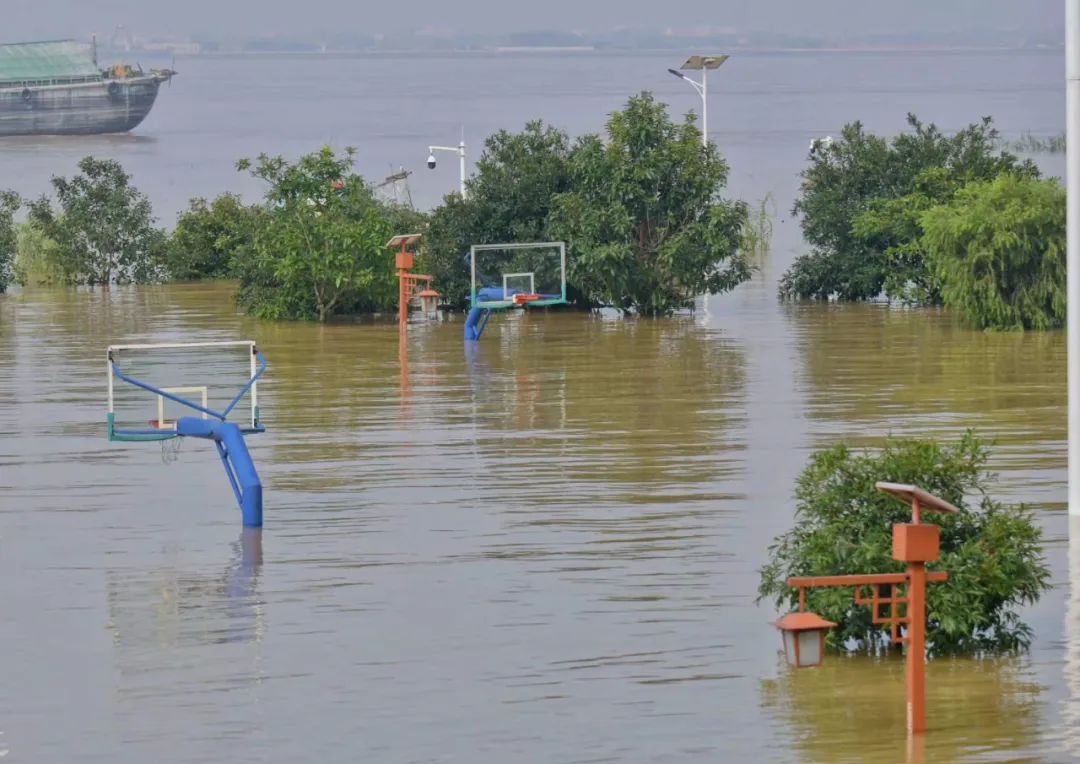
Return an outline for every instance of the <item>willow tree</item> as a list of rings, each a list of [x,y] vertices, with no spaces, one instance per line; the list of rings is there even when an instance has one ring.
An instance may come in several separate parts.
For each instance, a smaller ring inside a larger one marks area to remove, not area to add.
[[[1063,325],[1066,315],[1066,193],[1056,180],[1040,181],[1007,173],[989,182],[973,183],[960,190],[951,203],[933,208],[922,215],[923,242],[941,285],[945,304],[959,311],[973,327],[995,329],[1047,329]]]
[[[631,98],[625,108],[608,118],[605,137],[589,134],[575,144],[569,162],[569,190],[556,198],[548,230],[567,241],[571,252],[568,281],[581,290],[590,302],[609,305],[625,312],[659,317],[691,305],[697,295],[728,291],[749,278],[752,270],[740,247],[748,214],[745,203],[723,199],[720,194],[727,181],[728,165],[711,143],[704,149],[692,115],[678,123],[671,120],[664,105],[656,102],[648,91]]]
[[[916,484],[960,508],[956,515],[936,515],[931,521],[940,526],[942,557],[929,568],[948,572],[948,579],[927,589],[927,634],[930,651],[937,654],[980,654],[1018,651],[1030,645],[1031,629],[1020,617],[1020,609],[1036,602],[1049,587],[1050,573],[1042,554],[1042,531],[1029,510],[1021,505],[1005,505],[989,497],[993,486],[987,470],[988,448],[970,431],[954,443],[909,439],[888,440],[878,453],[857,453],[841,445],[816,451],[795,485],[795,527],[775,539],[762,572],[758,594],[789,610],[798,607],[799,594],[785,583],[790,577],[902,572],[905,564],[892,559],[892,524],[910,522],[911,508],[874,488],[877,480]],[[869,607],[853,607],[852,588],[827,588],[806,591],[808,609],[839,625],[829,636],[830,645],[876,650],[887,638],[888,628],[874,622]]]

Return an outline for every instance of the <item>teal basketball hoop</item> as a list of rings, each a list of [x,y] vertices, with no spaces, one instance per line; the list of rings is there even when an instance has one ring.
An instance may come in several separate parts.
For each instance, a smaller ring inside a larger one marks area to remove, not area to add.
[[[465,340],[479,340],[492,313],[496,311],[556,306],[567,303],[565,242],[527,242],[472,245],[469,256],[471,277],[470,300],[470,311],[465,324]]]
[[[244,440],[245,435],[265,432],[259,413],[258,383],[268,364],[253,341],[219,341],[215,342],[112,345],[107,348],[107,433],[109,441],[130,442],[167,442],[189,437],[212,440],[215,444],[241,511],[245,527],[262,526],[262,486]],[[192,377],[221,384],[188,384]]]

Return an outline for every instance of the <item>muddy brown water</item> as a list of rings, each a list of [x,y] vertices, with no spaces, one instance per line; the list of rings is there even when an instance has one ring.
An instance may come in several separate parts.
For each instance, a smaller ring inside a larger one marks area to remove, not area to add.
[[[0,638],[0,749],[9,761],[636,761],[1068,761],[1076,754],[1077,648],[1063,627],[1069,596],[1064,508],[1065,362],[1063,334],[980,334],[961,329],[945,314],[865,306],[777,306],[771,284],[756,280],[690,316],[657,322],[554,312],[497,317],[473,352],[466,352],[460,319],[411,326],[404,365],[394,324],[261,323],[234,313],[229,284],[116,289],[110,294],[43,289],[0,297]],[[1014,659],[934,661],[929,676],[930,733],[921,752],[905,748],[902,663],[833,656],[820,670],[792,673],[780,661],[770,606],[754,604],[757,573],[770,539],[792,521],[791,487],[811,448],[842,441],[873,446],[886,433],[956,435],[971,426],[995,440],[1001,498],[1032,503],[1044,528],[1056,588],[1024,615],[1036,631],[1032,652]],[[251,441],[266,488],[266,529],[244,535],[217,457],[205,443],[185,443],[175,464],[163,464],[157,445],[109,444],[104,437],[104,347],[111,342],[170,340],[255,338],[271,363],[260,397],[268,432]]]
[[[1065,357],[1062,333],[989,335],[963,330],[945,314],[867,306],[784,306],[775,301],[775,279],[805,247],[790,213],[809,142],[859,118],[873,133],[895,134],[910,110],[950,131],[990,113],[1007,138],[1055,135],[1065,126],[1061,51],[908,52],[738,54],[710,86],[710,134],[732,166],[728,194],[752,202],[772,198],[773,250],[755,281],[701,305],[694,317],[655,322],[554,314],[496,318],[473,354],[465,353],[460,321],[412,327],[404,370],[394,325],[263,324],[234,314],[228,285],[119,289],[110,295],[46,289],[0,296],[0,752],[7,762],[654,762],[902,762],[1073,761],[1080,757],[1080,609],[1068,583],[1080,580],[1080,550],[1069,556],[1065,515]],[[753,601],[768,542],[792,523],[792,483],[813,448],[841,442],[873,446],[889,433],[955,436],[970,426],[994,441],[1000,498],[1031,503],[1044,527],[1055,589],[1023,615],[1036,633],[1030,654],[994,661],[936,661],[929,667],[929,734],[922,748],[905,747],[901,663],[832,657],[822,670],[792,673],[779,661],[771,607]],[[598,130],[631,93],[650,88],[678,115],[698,105],[696,93],[666,73],[683,54],[636,51],[598,54],[307,56],[185,59],[148,120],[131,136],[4,140],[0,186],[33,198],[88,153],[121,160],[166,226],[191,196],[237,191],[254,200],[263,189],[233,168],[238,157],[356,145],[358,170],[374,180],[405,165],[416,204],[429,208],[458,183],[454,162],[426,170],[427,145],[467,139],[471,168],[482,136],[540,117],[575,134]],[[257,340],[271,363],[261,394],[268,431],[251,442],[266,488],[266,531],[244,535],[217,457],[206,444],[184,443],[175,463],[163,465],[160,448],[105,441],[104,347],[111,342],[250,338]],[[1064,173],[1059,156],[1038,158],[1049,174]]]

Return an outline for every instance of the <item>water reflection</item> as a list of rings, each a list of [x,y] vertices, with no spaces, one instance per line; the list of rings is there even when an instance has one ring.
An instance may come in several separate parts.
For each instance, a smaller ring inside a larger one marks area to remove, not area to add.
[[[1034,677],[1034,670],[1028,659],[976,660],[963,659],[930,661],[927,672],[927,709],[929,730],[918,745],[909,745],[906,732],[905,677],[903,658],[830,657],[819,669],[794,670],[780,665],[777,678],[760,682],[761,707],[791,727],[786,741],[801,759],[817,762],[957,762],[1000,761],[1031,750],[1038,741],[1040,717],[1045,702],[1041,697],[1045,689]]]
[[[991,333],[964,329],[944,312],[904,310],[879,305],[823,306],[785,306],[789,327],[802,347],[811,404],[809,416],[824,425],[836,420],[873,427],[879,432],[897,425],[927,430],[992,423],[995,435],[1009,443],[1034,437],[1060,439],[1065,433],[1059,415],[1064,406],[1064,333],[1017,332]]]
[[[448,739],[467,752],[498,745],[548,760],[701,758],[780,762],[858,751],[864,760],[902,761],[904,720],[901,665],[835,662],[824,673],[759,681],[777,671],[770,614],[752,604],[757,568],[771,536],[791,523],[790,482],[805,460],[804,409],[821,440],[871,438],[911,408],[913,428],[1001,415],[1015,437],[1003,469],[1023,498],[1060,489],[1063,421],[1029,395],[1057,371],[1054,347],[1011,337],[971,340],[984,358],[964,359],[964,337],[943,322],[920,351],[903,334],[929,331],[904,317],[815,306],[796,320],[776,312],[772,289],[714,300],[711,320],[634,321],[558,312],[498,317],[479,343],[463,343],[460,322],[416,324],[403,346],[395,324],[261,323],[235,313],[229,284],[94,292],[53,290],[0,297],[0,402],[0,482],[12,488],[1,507],[7,533],[26,535],[0,554],[3,577],[32,576],[14,610],[44,623],[87,624],[102,644],[85,693],[114,698],[83,726],[141,744],[141,757],[200,762],[221,754],[223,741],[257,733],[264,742],[239,757],[342,760],[342,745],[387,760],[439,760]],[[259,395],[269,432],[250,442],[267,488],[268,532],[275,541],[271,581],[258,553],[261,537],[234,536],[235,513],[213,449],[185,448],[180,464],[165,467],[154,449],[103,442],[103,346],[114,340],[192,339],[254,337],[271,362]],[[978,735],[1010,756],[1043,754],[1068,709],[1059,643],[1048,652],[1046,633],[1059,633],[1061,600],[1047,594],[1052,627],[1030,618],[1038,639],[1031,663],[957,664],[956,677],[937,681],[931,703],[955,706],[926,761],[989,758]],[[850,348],[903,345],[902,357],[928,365],[914,377],[851,357]],[[0,644],[30,664],[52,659],[46,648],[0,630]],[[16,691],[11,707],[49,707],[40,697],[63,694],[62,684],[45,678],[31,705]],[[46,761],[48,731],[36,732],[23,714],[20,733]],[[310,713],[310,697],[325,698],[326,715]],[[41,546],[64,544],[63,566]],[[1013,407],[1032,409],[1028,435]],[[784,684],[824,682],[803,692]],[[981,362],[994,370],[979,388]],[[362,731],[341,736],[358,719]]]
[[[232,546],[233,557],[222,573],[211,574],[190,570],[179,562],[179,552],[174,549],[162,550],[168,561],[154,570],[108,569],[107,574],[108,627],[112,635],[121,671],[137,671],[143,659],[162,649],[174,649],[219,644],[260,642],[266,631],[264,608],[259,579],[263,561],[262,530],[245,528]]]

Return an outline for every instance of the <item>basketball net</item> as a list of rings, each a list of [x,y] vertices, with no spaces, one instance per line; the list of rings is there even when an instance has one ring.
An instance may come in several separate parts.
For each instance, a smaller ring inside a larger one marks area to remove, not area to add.
[[[177,437],[161,441],[161,457],[162,463],[168,465],[178,461],[182,442],[182,437]]]

